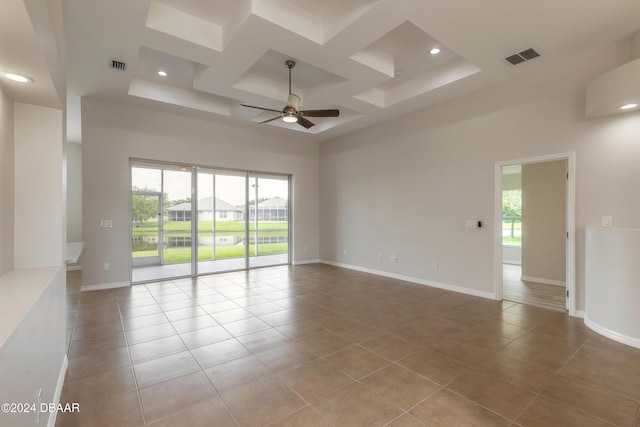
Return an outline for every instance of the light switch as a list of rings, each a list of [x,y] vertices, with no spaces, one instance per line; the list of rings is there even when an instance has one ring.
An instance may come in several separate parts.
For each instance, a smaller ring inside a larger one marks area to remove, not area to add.
[[[612,216],[603,216],[602,219],[602,226],[605,227],[612,227],[613,225],[613,221]]]
[[[100,227],[103,228],[109,228],[113,227],[112,220],[101,220],[100,223]]]

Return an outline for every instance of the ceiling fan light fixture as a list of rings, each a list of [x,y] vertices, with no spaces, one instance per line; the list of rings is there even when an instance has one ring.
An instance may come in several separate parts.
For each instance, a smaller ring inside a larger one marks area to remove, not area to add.
[[[298,118],[295,112],[295,111],[290,110],[283,112],[282,120],[287,123],[296,123],[298,120]]]

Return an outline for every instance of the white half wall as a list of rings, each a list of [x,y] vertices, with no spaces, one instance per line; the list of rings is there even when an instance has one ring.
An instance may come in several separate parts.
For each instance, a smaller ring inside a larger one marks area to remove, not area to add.
[[[63,249],[65,242],[62,230],[64,206],[63,187],[63,178],[62,111],[28,104],[14,103],[15,171],[15,218],[14,269],[50,266],[59,266],[64,264],[64,254]]]
[[[640,112],[588,121],[583,120],[585,87],[597,76],[629,60],[629,43],[617,43],[598,47],[571,58],[559,61],[514,79],[421,111],[322,143],[320,149],[321,259],[465,288],[473,292],[494,293],[493,171],[496,162],[576,151],[576,289],[577,310],[584,310],[584,227],[600,224],[602,215],[612,215],[617,227],[640,227],[640,199],[629,195],[639,194],[640,172]],[[466,219],[483,221],[483,228],[465,229]],[[390,262],[390,255],[397,256],[397,263]],[[432,267],[438,260],[438,270]]]
[[[174,115],[166,113],[83,98],[82,103],[82,121],[83,237],[85,244],[83,252],[83,286],[128,282],[130,278],[129,228],[130,182],[129,159],[135,158],[219,167],[292,174],[293,222],[293,261],[298,262],[318,258],[319,229],[318,166],[318,143],[297,138],[293,132],[284,137],[263,134],[257,124],[255,131],[203,120]],[[113,228],[99,228],[101,219],[113,220]],[[110,271],[102,270],[104,262],[110,262]]]

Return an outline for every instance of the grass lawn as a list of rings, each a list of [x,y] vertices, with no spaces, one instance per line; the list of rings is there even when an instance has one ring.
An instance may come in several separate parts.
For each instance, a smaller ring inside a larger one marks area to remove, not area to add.
[[[513,225],[514,237],[511,237],[511,229],[512,225],[510,220],[502,223],[503,237],[503,245],[516,246],[521,246],[521,230],[522,226],[521,222],[515,222]]]
[[[259,222],[258,227],[258,231],[261,236],[279,236],[288,234],[288,222]],[[191,221],[173,221],[164,223],[164,232],[175,237],[189,237],[191,232]],[[244,235],[244,221],[216,221],[216,233],[224,232],[226,236]],[[155,236],[158,232],[158,221],[146,221],[148,222],[137,223],[133,225],[132,231],[133,237]],[[198,233],[212,233],[212,221],[198,221]],[[249,231],[255,231],[255,222],[250,222],[249,227]]]
[[[191,256],[191,248],[172,248],[164,251],[164,263],[181,263],[190,262]],[[227,259],[244,257],[245,253],[245,246],[218,246],[216,249],[216,259]],[[258,247],[258,255],[270,255],[288,253],[288,243],[274,243],[272,244],[260,244]],[[198,251],[198,261],[204,261],[212,260],[212,247],[201,247]],[[132,254],[133,258],[157,256],[157,250],[150,251],[137,251]],[[255,256],[255,245],[249,246],[249,256]]]

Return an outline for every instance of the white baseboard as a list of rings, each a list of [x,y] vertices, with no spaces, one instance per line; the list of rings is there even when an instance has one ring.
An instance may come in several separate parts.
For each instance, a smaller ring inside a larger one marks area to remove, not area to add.
[[[454,285],[430,281],[414,277],[397,274],[384,271],[376,270],[358,266],[347,264],[324,260],[320,260],[321,263],[363,272],[413,283],[437,288],[474,296],[495,300],[495,293],[480,291]]]
[[[66,267],[66,271],[77,271],[82,270],[82,265],[71,265]]]
[[[312,260],[297,260],[292,262],[292,265],[296,265],[313,264],[319,263],[322,261],[318,259],[314,259]]]
[[[539,277],[526,276],[522,275],[524,276],[521,276],[521,281],[525,281],[538,283],[552,285],[562,287],[566,287],[566,286],[565,282],[550,279],[538,278]]]
[[[585,312],[581,310],[576,310],[574,316],[574,317],[583,318],[583,320],[585,316]]]
[[[125,287],[129,287],[131,282],[125,281],[121,282],[117,282],[101,284],[91,285],[82,285],[81,287],[81,291],[92,291],[109,289]]]
[[[61,394],[68,366],[68,359],[65,353],[63,360],[58,379],[54,393],[52,403],[58,404],[60,401]],[[47,423],[47,427],[54,427],[56,421],[57,411],[49,412],[49,418]]]
[[[584,321],[587,326],[594,331],[606,337],[618,342],[640,349],[640,339],[628,336],[611,330],[601,326],[597,324],[592,321],[584,314]]]
[[[503,264],[521,266],[521,260],[515,259],[511,259],[503,258]]]

